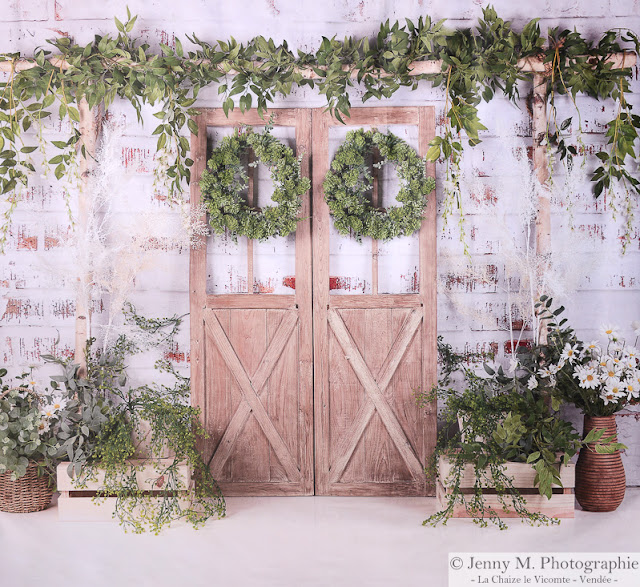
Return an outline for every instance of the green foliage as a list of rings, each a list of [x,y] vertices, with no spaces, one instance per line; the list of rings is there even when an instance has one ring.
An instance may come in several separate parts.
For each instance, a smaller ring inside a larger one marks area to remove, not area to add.
[[[337,230],[342,234],[348,234],[352,231],[359,242],[362,236],[386,240],[402,235],[409,235],[420,229],[427,202],[427,195],[435,189],[434,179],[426,175],[425,162],[405,141],[390,133],[384,134],[375,129],[369,130],[359,129],[348,132],[345,142],[339,147],[323,184],[326,199]],[[402,205],[383,210],[374,208],[367,196],[372,189],[372,179],[367,163],[374,149],[378,149],[382,160],[378,167],[388,163],[395,164],[401,185],[396,198]]]
[[[443,418],[445,424],[439,435],[437,447],[430,465],[430,474],[437,474],[437,461],[442,454],[451,462],[451,474],[444,482],[452,489],[446,508],[429,517],[423,524],[437,525],[448,521],[456,504],[462,504],[476,523],[486,527],[490,521],[503,530],[507,527],[498,513],[485,507],[482,489],[489,487],[495,489],[502,506],[514,509],[524,521],[533,524],[557,523],[558,521],[527,510],[526,501],[505,473],[504,464],[508,462],[529,463],[536,471],[534,483],[541,495],[551,498],[553,486],[562,487],[559,471],[560,464],[567,464],[580,448],[589,442],[598,441],[609,453],[621,446],[604,437],[602,429],[582,441],[570,423],[562,419],[549,403],[545,394],[528,388],[526,378],[508,377],[501,367],[495,370],[485,364],[488,377],[481,377],[464,364],[464,357],[452,351],[451,347],[439,340],[439,353],[442,369],[439,385],[418,395],[419,404],[426,406],[438,398],[444,405]],[[464,470],[471,463],[474,474],[474,487],[470,493],[463,492],[460,486]],[[449,386],[456,371],[464,375],[464,392]]]
[[[640,118],[632,113],[628,99],[632,68],[614,69],[606,58],[630,45],[639,51],[638,35],[626,29],[609,30],[594,44],[575,31],[552,29],[547,34],[547,49],[536,18],[518,31],[488,6],[475,29],[447,30],[443,21],[434,22],[427,16],[414,21],[381,23],[376,38],[323,38],[316,53],[292,52],[285,41],[281,45],[259,36],[243,44],[231,39],[210,44],[193,35],[188,38],[198,49],[186,52],[177,38],[174,48],[161,43],[159,54],[151,51],[149,45],[131,37],[137,19],[128,10],[125,22],[115,19],[118,35],[98,35],[83,47],[64,37],[49,41],[56,53],[70,65],[65,68],[44,49],[38,49],[32,57],[32,69],[19,68],[20,53],[0,54],[0,61],[12,63],[8,79],[0,84],[0,193],[6,194],[8,205],[0,232],[0,250],[6,239],[9,220],[20,196],[16,189],[28,182],[28,174],[36,169],[30,155],[38,146],[26,144],[24,132],[50,118],[54,112],[73,126],[69,139],[51,143],[62,151],[48,160],[57,178],[75,176],[75,151],[79,144],[79,101],[85,98],[91,108],[103,101],[107,109],[117,96],[132,103],[140,118],[143,104],[157,106],[154,135],[158,137],[157,148],[170,154],[165,176],[171,198],[190,180],[189,143],[183,132],[187,129],[197,134],[195,102],[201,89],[216,82],[226,114],[238,105],[242,112],[255,105],[262,116],[277,95],[287,96],[297,87],[314,87],[327,99],[327,107],[339,121],[350,113],[349,89],[357,84],[364,87],[363,100],[389,98],[402,87],[417,89],[423,79],[446,89],[448,125],[443,134],[432,143],[428,159],[446,158],[454,198],[459,198],[456,172],[463,149],[461,137],[465,133],[471,146],[480,143],[479,132],[485,128],[478,116],[478,103],[491,100],[498,92],[515,101],[518,95],[517,80],[532,77],[518,68],[519,59],[544,56],[553,121],[544,138],[549,146],[556,146],[562,159],[578,153],[574,146],[565,143],[563,123],[555,123],[555,96],[584,94],[600,100],[612,97],[618,104],[617,116],[608,124],[608,149],[597,154],[602,163],[593,176],[596,196],[620,181],[626,193],[622,210],[629,215],[640,185],[631,163],[638,157]],[[441,73],[412,75],[412,62],[442,60]],[[39,148],[44,155],[44,142],[39,131]]]
[[[225,516],[225,503],[218,486],[197,448],[206,434],[200,422],[198,409],[188,404],[189,380],[177,373],[167,361],[159,360],[155,367],[175,376],[173,387],[155,384],[130,387],[126,373],[126,358],[132,354],[151,348],[170,348],[183,317],[148,319],[139,315],[130,303],[124,309],[127,322],[137,325],[149,337],[144,343],[121,336],[113,346],[104,352],[93,350],[93,339],[87,343],[87,373],[82,377],[78,366],[47,357],[61,364],[64,374],[54,377],[57,388],[65,391],[69,399],[64,415],[62,443],[57,456],[70,460],[68,472],[79,489],[86,487],[87,481],[96,479],[98,472],[104,473],[104,486],[98,493],[97,502],[108,496],[116,497],[115,515],[126,529],[139,533],[147,530],[157,533],[174,520],[184,518],[198,528],[212,517]],[[139,487],[135,475],[144,465],[132,466],[132,457],[141,458],[140,451],[144,444],[144,459],[154,466],[162,489],[150,496],[147,488]],[[189,464],[196,483],[187,480],[188,487],[179,480],[179,467],[181,463]],[[176,490],[183,490],[184,500],[180,500]]]
[[[236,129],[232,136],[224,137],[220,146],[214,149],[207,164],[208,169],[203,172],[200,183],[203,201],[209,213],[209,222],[216,233],[223,233],[228,229],[235,239],[239,234],[252,239],[263,240],[273,236],[285,236],[296,230],[298,214],[302,204],[301,196],[311,187],[309,179],[301,176],[300,160],[296,158],[292,150],[270,134],[270,125],[263,133],[256,133],[248,129]],[[241,194],[248,186],[248,177],[244,169],[243,159],[250,149],[255,154],[256,162],[250,165],[262,163],[270,169],[274,189],[271,199],[278,204],[260,209],[248,206]]]
[[[43,402],[27,381],[27,373],[16,378],[24,382],[16,388],[3,383],[2,378],[7,375],[6,369],[0,369],[0,474],[11,471],[11,479],[15,480],[25,475],[30,462],[38,463],[40,474],[46,473],[52,474],[54,467],[54,458],[57,451],[57,440],[52,426],[51,430],[41,412]]]

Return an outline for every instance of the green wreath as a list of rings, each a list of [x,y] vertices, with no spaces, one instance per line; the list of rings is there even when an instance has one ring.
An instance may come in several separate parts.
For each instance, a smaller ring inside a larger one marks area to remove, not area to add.
[[[411,235],[420,228],[427,202],[427,195],[435,189],[435,180],[426,175],[425,162],[406,142],[392,133],[384,134],[375,129],[368,130],[358,129],[347,133],[346,141],[339,147],[323,185],[325,196],[337,230],[342,234],[353,232],[359,242],[363,235],[384,241],[402,235]],[[371,191],[373,179],[366,163],[367,155],[371,153],[374,147],[378,148],[383,161],[379,165],[394,163],[401,183],[396,199],[403,206],[394,206],[384,210],[374,208],[366,194]]]
[[[301,196],[311,188],[309,179],[301,176],[300,163],[291,149],[270,134],[269,125],[263,133],[254,133],[251,129],[237,128],[231,136],[225,137],[219,147],[214,149],[200,180],[202,199],[209,214],[209,223],[216,234],[228,229],[234,238],[240,235],[253,239],[263,240],[273,236],[285,236],[296,230],[299,211],[302,203]],[[247,189],[248,177],[242,162],[242,156],[249,149],[253,150],[257,161],[251,165],[264,164],[270,169],[274,190],[271,198],[278,206],[267,206],[262,209],[248,206],[241,193]]]

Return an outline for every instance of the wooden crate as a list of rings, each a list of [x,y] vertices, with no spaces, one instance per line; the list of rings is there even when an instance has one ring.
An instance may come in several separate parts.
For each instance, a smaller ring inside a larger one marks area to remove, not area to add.
[[[67,470],[69,463],[64,461],[57,466],[57,484],[60,495],[58,502],[58,511],[59,519],[63,521],[109,521],[113,519],[117,498],[113,497],[100,498],[99,503],[94,500],[95,494],[104,488],[104,482],[105,472],[99,469],[96,471],[95,480],[87,481],[82,487],[78,487],[74,477],[69,477]],[[136,480],[140,489],[151,494],[160,492],[164,489],[163,480],[160,476],[157,469],[167,467],[174,461],[171,457],[164,459],[134,459],[130,461],[132,467],[142,467],[136,473]],[[191,483],[191,469],[186,463],[180,463],[178,467],[178,478],[184,489],[178,491],[181,507],[187,507],[190,503],[186,496],[186,491]],[[151,495],[151,499],[158,500],[162,498]],[[179,496],[184,493],[184,497]]]
[[[575,464],[561,465],[560,472],[563,488],[554,486],[554,493],[550,499],[537,493],[528,493],[538,489],[533,485],[536,473],[532,466],[525,463],[505,463],[505,474],[513,479],[513,486],[522,492],[528,510],[557,518],[574,518],[574,510]],[[441,456],[438,463],[438,479],[436,485],[436,495],[440,509],[447,507],[447,500],[452,490],[447,485],[447,479],[452,467],[447,457]],[[489,487],[484,496],[485,505],[503,518],[514,518],[520,515],[510,507],[506,513],[496,494],[491,492]],[[475,482],[474,468],[472,464],[466,464],[460,484],[461,489],[473,489]],[[459,518],[465,518],[470,517],[463,504],[456,504],[453,509],[452,517]]]

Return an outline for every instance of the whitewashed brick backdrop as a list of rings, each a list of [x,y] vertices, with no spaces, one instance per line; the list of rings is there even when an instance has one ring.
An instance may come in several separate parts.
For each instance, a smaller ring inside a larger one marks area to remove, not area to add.
[[[187,33],[209,41],[234,37],[241,42],[257,35],[288,41],[291,48],[314,51],[324,36],[374,36],[381,21],[429,16],[448,19],[451,27],[473,26],[487,0],[431,0],[238,0],[231,2],[203,0],[10,0],[0,6],[0,51],[32,54],[34,47],[45,46],[48,38],[65,34],[85,45],[95,34],[114,33],[113,16],[126,17],[126,5],[139,16],[135,32],[155,46],[160,42],[172,44],[177,36],[188,49]],[[525,99],[531,88],[522,84],[519,109],[502,98],[481,107],[481,116],[489,130],[482,134],[483,144],[466,152],[463,167],[466,177],[478,177],[465,204],[467,232],[475,264],[486,267],[483,279],[468,277],[450,263],[450,253],[460,253],[454,219],[440,234],[442,288],[438,310],[439,332],[458,349],[468,352],[493,351],[503,363],[510,357],[503,236],[495,223],[495,211],[518,198],[518,181],[506,151],[531,147],[531,126]],[[57,352],[68,357],[73,355],[75,299],[73,284],[64,271],[49,269],[70,263],[68,252],[59,245],[71,229],[61,188],[46,177],[36,177],[17,211],[6,256],[0,257],[0,361],[13,371],[40,364],[39,354],[50,351],[57,340]],[[585,182],[576,188],[573,212],[576,233],[585,236],[566,245],[585,268],[575,294],[562,300],[579,335],[594,339],[602,322],[616,322],[631,341],[630,321],[640,318],[640,230],[638,220],[627,256],[619,256],[619,226],[612,219],[605,200],[595,203]],[[499,0],[492,2],[502,17],[513,20],[516,27],[537,16],[543,31],[552,26],[578,30],[593,39],[610,27],[629,27],[640,33],[640,0],[539,0],[522,3]],[[129,105],[117,101],[106,115],[106,124],[120,133],[122,172],[127,205],[118,212],[126,215],[168,210],[161,197],[152,190],[155,146],[152,109],[146,110],[144,127],[137,124],[135,114]],[[143,314],[157,316],[188,312],[188,250],[158,242],[157,263],[138,274],[131,299]],[[331,268],[335,293],[367,291],[370,286],[369,244],[334,238]],[[266,292],[292,291],[291,238],[257,246],[255,289]],[[246,287],[246,264],[241,261],[244,244],[218,238],[209,248],[216,261],[211,268],[210,287],[216,291],[240,291]],[[381,247],[381,286],[406,291],[416,287],[414,241],[404,239]],[[604,142],[604,124],[613,117],[613,105],[579,98],[583,119],[585,149],[590,153]],[[629,485],[640,485],[640,430],[634,414],[618,418],[622,440],[630,447],[624,459]],[[418,91],[400,90],[386,105],[437,105],[439,125],[443,121],[444,95],[425,84]],[[275,106],[322,107],[325,102],[313,89],[303,89]],[[186,371],[189,360],[187,327],[168,356]],[[152,360],[139,359],[132,365],[138,381],[152,376]],[[566,234],[567,211],[556,205],[553,222],[555,232]],[[198,105],[211,107],[219,104],[216,89],[203,90]],[[94,320],[99,323],[110,301],[106,298],[94,304]],[[559,103],[559,119],[570,115],[570,105]],[[463,308],[483,312],[485,320],[473,319]],[[65,133],[68,129],[52,123],[48,134]],[[358,106],[362,92],[354,88],[351,103]],[[636,67],[632,89],[638,96],[640,89]],[[451,303],[447,294],[456,294],[463,307]],[[557,169],[556,184],[562,183],[563,170]],[[438,166],[438,179],[441,187],[443,167]],[[640,110],[640,98],[631,99]]]

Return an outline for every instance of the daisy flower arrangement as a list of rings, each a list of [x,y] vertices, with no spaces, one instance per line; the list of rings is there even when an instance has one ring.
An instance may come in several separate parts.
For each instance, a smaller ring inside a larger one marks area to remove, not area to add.
[[[530,361],[527,367],[529,388],[544,390],[551,395],[557,405],[562,402],[572,403],[587,415],[597,417],[613,415],[628,404],[640,404],[640,353],[635,346],[628,345],[621,336],[619,327],[612,325],[603,325],[601,331],[605,342],[595,341],[583,342],[577,338],[573,330],[566,326],[566,319],[559,322],[555,319],[565,308],[547,313],[549,331],[547,345],[540,348],[535,361]]]

